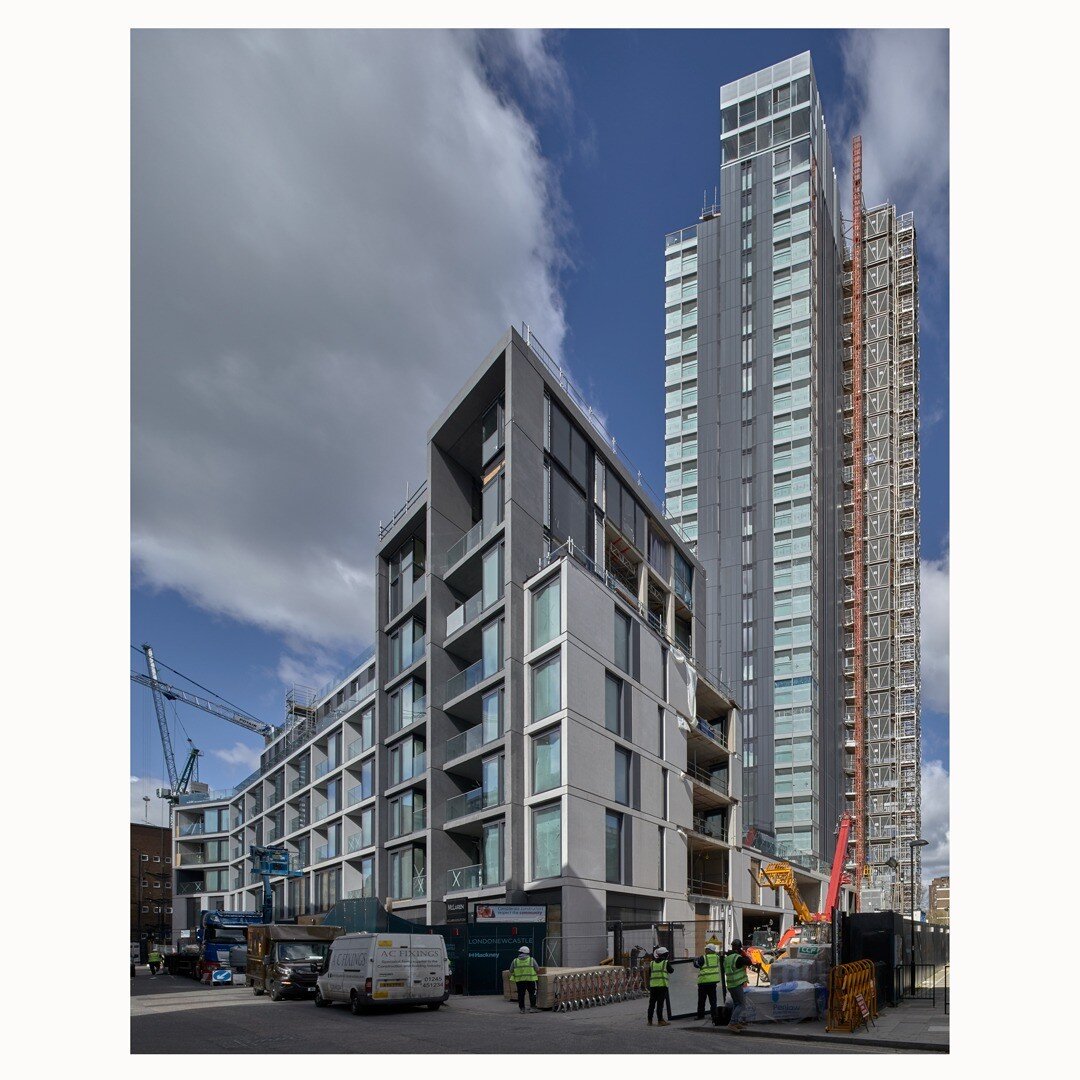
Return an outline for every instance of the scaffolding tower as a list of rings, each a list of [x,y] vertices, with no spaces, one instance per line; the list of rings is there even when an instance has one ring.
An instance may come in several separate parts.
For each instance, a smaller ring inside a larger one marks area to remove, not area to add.
[[[918,899],[921,876],[919,849],[909,846],[920,832],[919,507],[918,382],[918,266],[913,214],[899,214],[891,203],[864,209],[859,198],[844,275],[845,507],[845,657],[846,789],[858,832],[852,864],[868,901],[880,889],[885,907],[906,911]]]

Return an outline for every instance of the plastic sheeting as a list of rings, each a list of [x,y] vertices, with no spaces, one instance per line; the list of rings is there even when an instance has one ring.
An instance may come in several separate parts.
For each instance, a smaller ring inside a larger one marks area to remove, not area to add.
[[[731,1020],[741,1023],[786,1022],[820,1018],[824,1015],[828,997],[826,987],[803,981],[794,981],[765,987],[750,987],[745,992],[745,1007],[734,1014]]]

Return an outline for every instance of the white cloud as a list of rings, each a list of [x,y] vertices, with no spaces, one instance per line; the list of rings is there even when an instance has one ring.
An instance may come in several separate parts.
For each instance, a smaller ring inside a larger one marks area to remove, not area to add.
[[[851,134],[862,134],[864,201],[869,206],[892,200],[901,212],[915,210],[921,255],[941,260],[948,256],[949,129],[949,36],[946,30],[858,30],[846,34],[843,43],[843,61],[846,81],[845,100],[850,103],[840,117],[840,129],[849,145]],[[837,147],[845,164],[842,192],[850,193],[849,146]]]
[[[922,790],[921,835],[930,842],[922,851],[922,879],[925,887],[935,877],[949,875],[950,845],[949,773],[946,766],[940,759],[923,763],[921,772]]]
[[[169,813],[167,801],[156,796],[157,789],[168,787],[167,781],[150,777],[140,777],[132,775],[130,779],[130,821],[136,823],[163,826],[169,826]],[[144,801],[145,796],[149,796],[149,802]]]
[[[560,194],[534,130],[501,87],[516,82],[552,102],[565,102],[568,84],[545,36],[537,33],[405,32],[139,31],[133,37],[133,558],[140,585],[172,588],[207,610],[329,646],[351,648],[370,638],[376,522],[390,517],[425,472],[425,430],[510,324],[527,321],[556,355],[566,330],[556,275],[562,266]]]
[[[259,766],[260,760],[260,750],[236,741],[231,748],[224,748],[212,749],[210,753],[227,764],[233,766],[241,766],[245,772],[251,772]]]
[[[940,713],[949,713],[949,561],[947,555],[940,559],[922,559],[920,566],[920,583],[921,587],[920,610],[921,625],[920,662],[922,685],[922,702],[925,707]]]

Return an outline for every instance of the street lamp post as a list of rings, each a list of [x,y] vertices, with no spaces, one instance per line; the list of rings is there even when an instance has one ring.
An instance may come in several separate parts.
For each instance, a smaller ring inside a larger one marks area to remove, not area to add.
[[[914,927],[915,895],[914,852],[916,847],[927,846],[929,841],[922,839],[914,839],[909,842],[910,868],[910,913],[911,925],[910,930],[911,942],[910,947],[911,951],[910,970],[910,992],[913,998],[915,991],[916,978],[915,961],[915,932]]]

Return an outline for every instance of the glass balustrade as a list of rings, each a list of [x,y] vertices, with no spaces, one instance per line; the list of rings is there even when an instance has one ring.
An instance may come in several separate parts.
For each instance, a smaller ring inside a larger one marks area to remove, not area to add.
[[[470,690],[485,679],[493,675],[500,670],[500,666],[490,658],[482,658],[449,679],[446,685],[446,700],[448,701]]]
[[[488,523],[482,519],[466,532],[447,552],[445,562],[447,568],[453,566],[467,555],[474,551],[500,522]]]
[[[497,790],[490,790],[486,791],[481,787],[472,790],[453,797],[447,800],[446,807],[446,816],[448,820],[474,813],[500,805],[502,801],[502,793]]]
[[[353,805],[373,796],[374,794],[374,784],[361,784],[354,786],[348,790],[347,797],[349,805]]]
[[[503,736],[501,723],[494,728],[490,725],[480,724],[449,739],[446,745],[446,760],[451,760],[462,755],[473,752]]]

